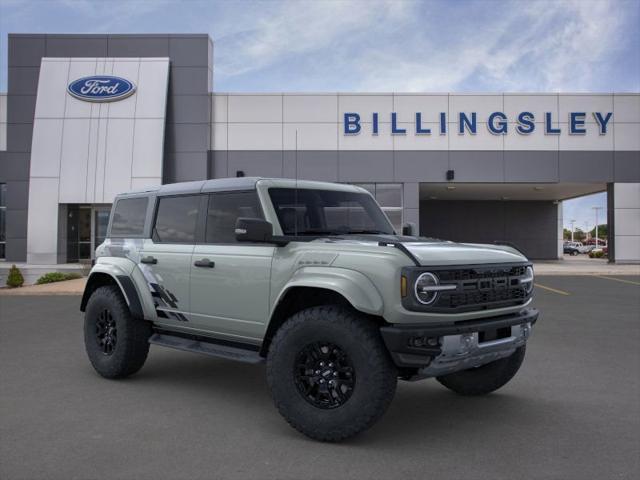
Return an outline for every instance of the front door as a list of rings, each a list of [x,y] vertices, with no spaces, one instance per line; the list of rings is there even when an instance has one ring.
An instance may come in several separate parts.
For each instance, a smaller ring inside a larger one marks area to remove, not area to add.
[[[197,244],[193,252],[191,267],[191,318],[194,325],[213,334],[241,341],[257,341],[262,338],[268,321],[271,265],[275,247],[271,245],[239,243],[235,241],[235,224],[238,217],[263,218],[256,191],[214,193],[209,196],[205,233],[205,244]]]
[[[159,197],[152,238],[144,241],[140,257],[140,267],[146,278],[155,304],[159,322],[171,326],[180,326],[189,327],[190,297],[190,281],[191,259],[196,239],[197,222],[201,199],[201,195],[184,195],[178,196]]]

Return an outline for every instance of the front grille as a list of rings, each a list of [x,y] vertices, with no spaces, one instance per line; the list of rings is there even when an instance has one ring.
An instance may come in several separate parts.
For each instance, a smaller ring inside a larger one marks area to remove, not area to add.
[[[472,280],[490,278],[502,277],[506,276],[511,277],[515,277],[524,276],[526,267],[526,265],[521,265],[517,266],[484,269],[465,268],[439,271],[437,273],[441,283],[465,280]]]
[[[491,309],[524,304],[529,298],[525,286],[521,281],[526,275],[527,264],[513,264],[503,265],[498,264],[473,267],[466,266],[456,267],[414,267],[408,268],[406,274],[413,283],[419,274],[427,271],[431,272],[437,276],[441,285],[456,285],[456,289],[449,291],[441,291],[433,304],[427,306],[422,305],[413,298],[407,297],[403,300],[403,305],[412,310],[421,310],[433,312],[450,313]]]

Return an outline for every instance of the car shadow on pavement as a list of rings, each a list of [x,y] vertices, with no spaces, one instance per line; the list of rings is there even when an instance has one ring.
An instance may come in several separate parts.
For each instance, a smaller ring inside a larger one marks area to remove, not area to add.
[[[484,435],[499,434],[506,424],[523,425],[523,412],[527,412],[525,423],[536,422],[544,416],[544,401],[538,403],[535,398],[509,393],[509,387],[484,397],[465,397],[454,394],[432,379],[414,383],[399,382],[396,395],[388,411],[372,429],[342,444],[360,446],[379,444],[389,448],[407,444],[424,443],[426,437],[436,436],[441,439],[449,437],[453,441],[459,438],[460,432],[471,432],[482,430]],[[263,428],[273,428],[273,432],[263,432],[288,437],[293,440],[310,441],[287,426],[285,421],[279,417],[269,394],[264,366],[250,365],[203,356],[163,351],[152,352],[149,360],[140,373],[128,380],[146,389],[150,385],[170,396],[178,392],[180,397],[217,403],[223,402],[231,414],[237,407],[253,417],[264,418]]]

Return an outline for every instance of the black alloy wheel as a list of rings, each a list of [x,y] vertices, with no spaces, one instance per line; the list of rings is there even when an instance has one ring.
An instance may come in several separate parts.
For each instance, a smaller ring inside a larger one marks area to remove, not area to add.
[[[349,358],[343,350],[334,344],[326,342],[317,342],[308,345],[301,350],[297,356],[294,371],[295,384],[299,392],[305,400],[317,408],[326,409],[332,409],[344,405],[350,398],[354,390],[356,379],[355,371]]]
[[[96,328],[95,328],[97,344],[104,355],[112,355],[115,349],[117,338],[117,332],[116,323],[109,309],[104,308],[99,314],[96,323]]]

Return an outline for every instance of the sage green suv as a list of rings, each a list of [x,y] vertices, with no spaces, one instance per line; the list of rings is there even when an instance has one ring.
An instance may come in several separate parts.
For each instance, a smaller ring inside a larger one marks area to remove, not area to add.
[[[465,244],[412,236],[410,225],[399,235],[369,192],[361,188],[347,185],[282,179],[234,178],[165,185],[155,189],[119,195],[113,204],[106,242],[99,246],[81,303],[85,317],[84,332],[87,355],[98,374],[108,378],[122,378],[141,370],[152,344],[244,362],[266,364],[267,382],[278,410],[293,427],[316,440],[339,441],[369,428],[385,412],[395,393],[397,379],[414,380],[434,377],[444,386],[463,395],[483,395],[502,387],[516,374],[524,358],[526,343],[539,313],[530,306],[533,287],[533,266],[520,252],[510,246]]]

